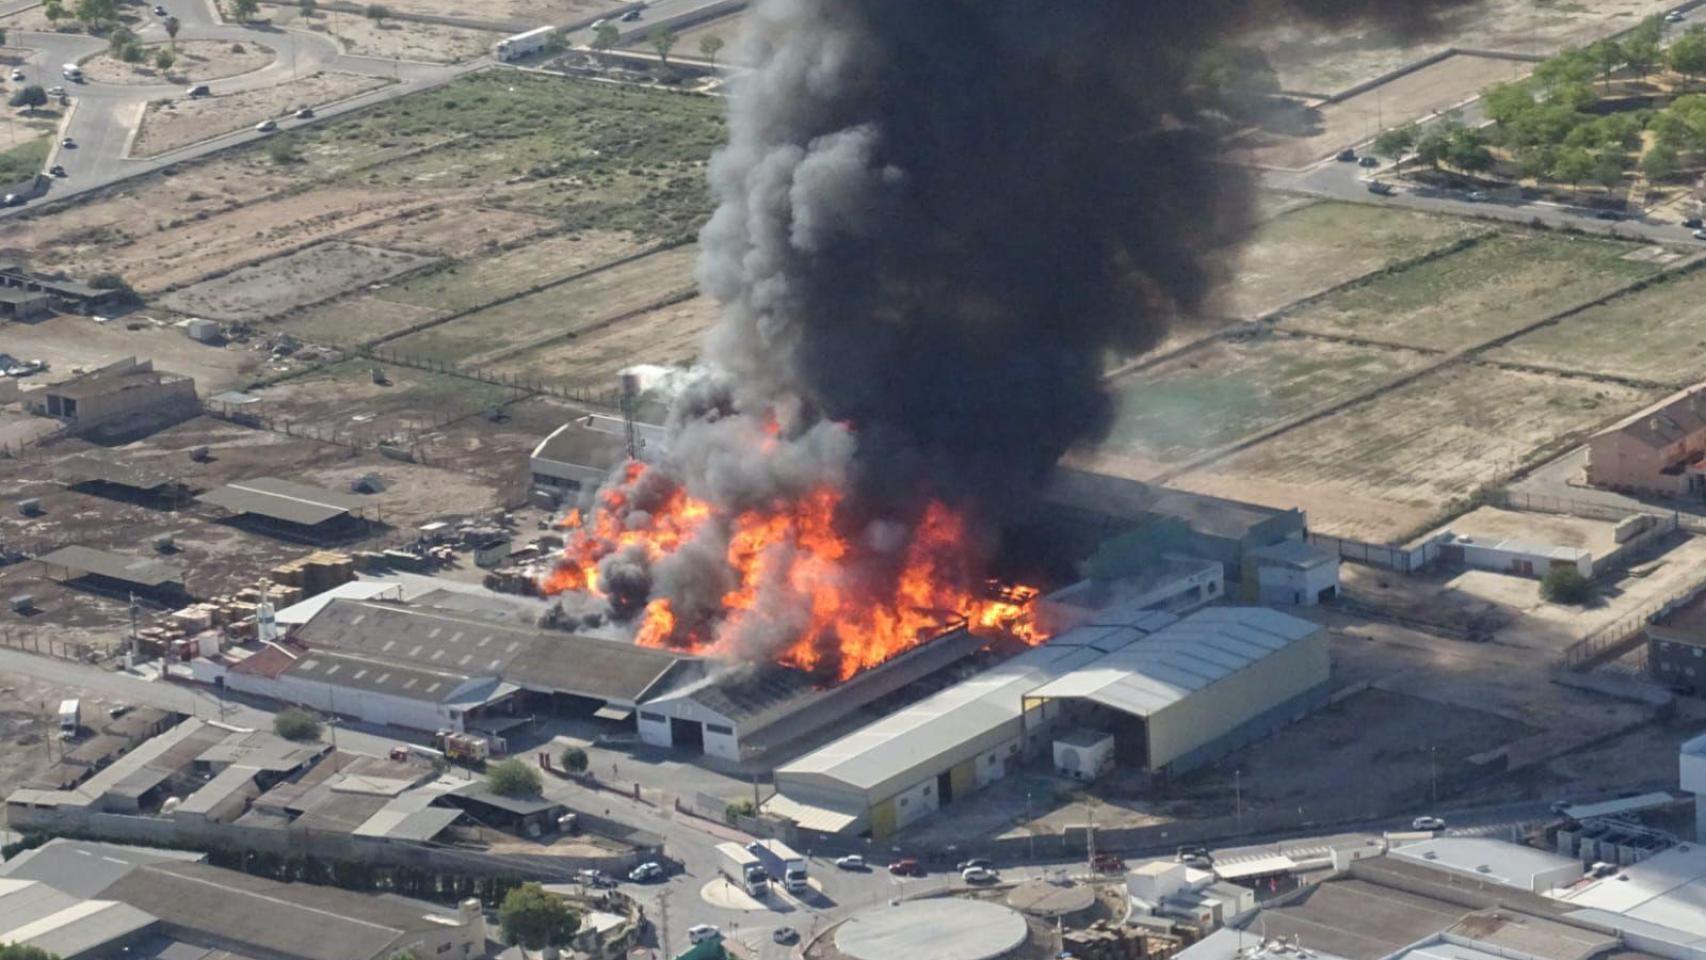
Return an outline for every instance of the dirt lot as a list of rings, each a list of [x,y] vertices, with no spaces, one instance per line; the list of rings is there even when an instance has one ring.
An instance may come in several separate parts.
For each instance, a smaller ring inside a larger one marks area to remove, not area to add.
[[[90,82],[110,84],[196,83],[226,78],[260,69],[273,61],[277,54],[270,48],[254,42],[236,43],[207,40],[184,40],[176,44],[177,62],[164,75],[151,64],[156,50],[169,48],[167,43],[144,44],[146,63],[130,64],[103,53],[80,62]]]
[[[223,390],[260,366],[264,355],[242,346],[212,347],[191,340],[175,327],[148,325],[138,330],[128,330],[124,322],[96,323],[88,317],[64,314],[36,324],[7,324],[0,328],[6,350],[22,357],[45,359],[52,365],[47,375],[31,379],[26,390],[72,377],[74,368],[92,368],[131,356],[154,359],[157,369],[193,376],[199,393],[204,396]]]
[[[1569,2],[1536,3],[1532,0],[1489,0],[1464,6],[1440,19],[1440,28],[1432,32],[1404,34],[1389,29],[1365,27],[1334,32],[1306,22],[1271,30],[1252,39],[1269,54],[1285,89],[1327,95],[1448,47],[1506,51],[1545,55],[1569,45],[1585,45],[1602,36],[1634,25],[1639,18],[1669,9],[1670,0],[1573,0]]]
[[[1259,165],[1282,168],[1300,168],[1330,156],[1342,148],[1374,138],[1381,129],[1399,126],[1457,106],[1493,83],[1517,78],[1527,73],[1532,64],[1504,59],[1457,55],[1396,79],[1369,92],[1315,109],[1302,107],[1279,123],[1269,123],[1276,130],[1252,136],[1240,154]]]
[[[507,31],[487,31],[419,21],[386,20],[381,25],[363,15],[323,10],[306,19],[293,4],[267,6],[268,18],[276,25],[310,30],[336,38],[346,53],[369,57],[440,63],[457,62],[489,53],[492,44],[506,35]],[[464,5],[447,16],[492,20],[485,5],[476,9]],[[391,9],[401,12],[409,8],[406,4],[386,4]]]
[[[705,332],[717,320],[717,303],[703,296],[694,298],[623,320],[486,366],[490,372],[539,380],[568,387],[604,390],[614,387],[620,369],[638,363],[667,365],[687,364],[697,359]]]
[[[1297,328],[1358,336],[1403,345],[1453,350],[1478,344],[1604,294],[1657,271],[1659,265],[1650,258],[1650,247],[1526,231],[1511,231],[1495,235],[1472,248],[1344,289],[1287,315],[1281,323]]]
[[[717,55],[717,61],[723,63],[744,63],[746,58],[742,54],[741,34],[743,15],[738,13],[732,16],[719,18],[690,28],[680,33],[676,49],[678,54],[689,58],[704,59],[699,45],[706,36],[717,36],[723,40],[724,45]]]
[[[354,74],[318,72],[297,80],[266,88],[200,98],[186,98],[150,103],[145,113],[141,129],[132,146],[132,155],[150,156],[246,127],[266,119],[282,117],[301,107],[325,105],[386,84],[387,80]]]
[[[1706,274],[1695,272],[1637,292],[1535,330],[1488,354],[1489,358],[1656,380],[1684,385],[1706,376],[1706,320],[1698,310],[1706,291]]]
[[[1362,347],[1288,336],[1268,336],[1240,341],[1218,341],[1161,364],[1114,380],[1118,419],[1108,439],[1080,459],[1123,475],[1142,479],[1166,465],[1172,465],[1388,379],[1427,360],[1426,356],[1412,351]]]
[[[160,301],[160,305],[180,313],[224,320],[258,321],[436,263],[436,258],[343,242],[332,241],[241,269],[172,293]]]
[[[399,14],[413,14],[495,21],[511,20],[532,25],[559,25],[594,16],[624,5],[620,0],[490,0],[476,7],[454,0],[394,0],[386,5]],[[340,31],[343,23],[356,18],[348,14],[339,14]],[[317,22],[328,18],[323,11],[314,17]],[[417,25],[409,22],[408,27],[412,29]]]
[[[1410,533],[1454,499],[1497,480],[1543,452],[1656,398],[1659,394],[1606,384],[1480,367],[1454,366],[1329,418],[1283,434],[1174,480],[1174,486],[1282,507],[1300,507],[1307,512],[1313,530],[1382,543]]]
[[[1239,250],[1232,279],[1220,292],[1218,310],[1234,317],[1253,318],[1401,260],[1416,257],[1484,229],[1462,221],[1364,205],[1326,202],[1289,208],[1268,202],[1258,213],[1277,210]]]
[[[0,677],[0,794],[8,794],[45,771],[57,761],[63,749],[56,737],[58,703],[65,699],[80,699],[89,716],[104,718],[108,709],[119,703],[101,697],[86,689],[47,683],[22,674],[8,673]]]
[[[698,249],[689,244],[631,262],[392,341],[385,348],[409,356],[457,363],[476,367],[517,356],[582,331],[596,328],[622,315],[694,290],[692,268]]]

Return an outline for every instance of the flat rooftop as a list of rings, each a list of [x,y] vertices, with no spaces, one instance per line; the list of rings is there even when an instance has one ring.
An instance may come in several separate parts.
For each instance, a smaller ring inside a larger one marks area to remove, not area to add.
[[[169,585],[184,586],[185,571],[180,566],[155,559],[130,557],[79,545],[73,545],[61,548],[39,558],[40,563],[63,568],[77,575],[93,575],[148,588],[157,588]]]
[[[1263,932],[1267,937],[1288,940],[1297,937],[1310,948],[1351,960],[1380,960],[1453,925],[1469,910],[1461,906],[1371,883],[1357,878],[1330,880],[1283,907],[1263,910],[1244,929]]]

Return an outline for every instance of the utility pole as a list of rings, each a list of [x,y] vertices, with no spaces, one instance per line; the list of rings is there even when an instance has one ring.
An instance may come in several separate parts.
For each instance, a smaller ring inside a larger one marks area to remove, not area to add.
[[[1237,825],[1241,830],[1242,824],[1241,787],[1241,769],[1235,769],[1235,813]]]
[[[1429,746],[1430,772],[1431,802],[1436,808],[1438,803],[1437,778],[1436,753],[1436,747]]]
[[[666,889],[659,894],[658,911],[658,937],[660,951],[665,958],[671,956],[669,945],[669,931],[668,906],[670,891]]]
[[[1095,867],[1096,858],[1094,813],[1095,801],[1094,796],[1086,795],[1087,824],[1087,850],[1089,870],[1093,878],[1096,872]]]

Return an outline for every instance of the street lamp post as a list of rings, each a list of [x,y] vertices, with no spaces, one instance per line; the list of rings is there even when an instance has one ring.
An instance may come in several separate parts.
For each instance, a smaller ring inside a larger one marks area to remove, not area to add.
[[[1235,814],[1237,826],[1241,829],[1242,825],[1241,784],[1241,769],[1235,769]]]

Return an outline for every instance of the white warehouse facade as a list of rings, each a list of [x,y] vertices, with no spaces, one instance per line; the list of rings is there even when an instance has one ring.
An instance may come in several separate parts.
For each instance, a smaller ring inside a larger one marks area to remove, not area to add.
[[[1168,775],[1200,765],[1303,715],[1326,698],[1330,667],[1325,631],[1315,624],[1267,608],[1211,607],[1180,618],[1165,612],[1122,606],[1104,612],[1039,646],[778,768],[766,812],[793,820],[803,829],[884,838],[1051,750],[1054,733],[1075,727],[1112,731],[1122,765]]]

